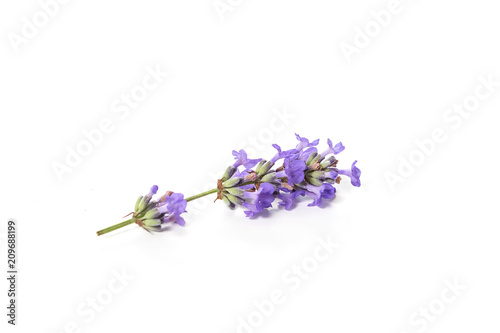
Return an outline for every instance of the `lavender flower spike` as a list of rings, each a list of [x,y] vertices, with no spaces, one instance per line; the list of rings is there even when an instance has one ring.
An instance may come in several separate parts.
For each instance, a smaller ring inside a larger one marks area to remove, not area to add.
[[[174,193],[169,196],[165,198],[164,204],[158,207],[158,211],[165,214],[163,218],[163,223],[174,222],[182,226],[185,226],[185,221],[180,215],[185,212],[186,212],[187,202],[184,198],[183,194],[179,193]]]
[[[187,202],[184,198],[183,194],[179,193],[174,193],[169,191],[158,201],[152,202],[146,212],[142,212],[133,215],[137,217],[135,222],[144,228],[151,231],[161,231],[161,225],[170,222],[174,222],[182,226],[185,226],[185,221],[180,215],[186,211]]]
[[[101,230],[96,233],[102,235],[131,224],[136,224],[148,231],[163,231],[165,223],[172,223],[184,226],[186,222],[182,216],[186,211],[188,202],[212,194],[217,194],[215,201],[221,200],[230,208],[243,207],[247,217],[256,217],[265,209],[271,208],[274,201],[279,198],[279,205],[284,206],[285,210],[291,210],[298,198],[307,195],[314,200],[307,206],[321,206],[322,200],[333,199],[336,195],[336,189],[334,185],[340,183],[342,179],[339,175],[350,177],[351,184],[357,187],[361,185],[360,179],[361,173],[356,160],[348,170],[337,168],[338,161],[335,155],[346,149],[341,142],[334,145],[330,139],[327,140],[328,148],[322,154],[318,154],[318,140],[311,141],[296,134],[298,142],[295,148],[284,150],[276,144],[272,146],[278,151],[270,160],[260,159],[249,159],[246,152],[242,150],[232,152],[235,162],[227,167],[221,178],[217,180],[216,187],[201,193],[185,198],[183,194],[168,191],[158,199],[153,198],[158,190],[158,186],[154,185],[147,194],[138,198],[133,212],[126,216],[133,215],[130,219]],[[274,165],[283,158],[283,165]]]

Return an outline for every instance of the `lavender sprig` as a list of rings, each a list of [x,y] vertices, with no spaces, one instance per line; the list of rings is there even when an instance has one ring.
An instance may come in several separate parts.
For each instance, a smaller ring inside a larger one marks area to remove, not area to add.
[[[228,167],[215,188],[184,199],[184,194],[168,191],[158,199],[153,199],[158,190],[158,186],[154,185],[147,194],[138,198],[131,219],[98,231],[96,235],[102,235],[134,223],[138,225],[147,231],[161,231],[166,224],[175,223],[181,226],[185,226],[185,219],[180,215],[186,212],[187,202],[212,194],[217,194],[216,200],[221,199],[229,208],[233,209],[239,206],[246,208],[245,213],[247,217],[256,217],[264,210],[272,207],[273,202],[278,199],[278,205],[284,206],[285,210],[291,210],[294,206],[295,200],[300,196],[308,196],[314,200],[307,206],[320,206],[323,199],[333,199],[336,194],[336,188],[331,184],[339,184],[342,179],[340,175],[349,177],[353,186],[360,187],[361,170],[356,166],[357,161],[353,162],[350,169],[338,169],[336,155],[346,149],[340,141],[334,146],[331,140],[327,140],[328,148],[319,155],[317,147],[319,140],[310,141],[296,134],[296,138],[299,142],[294,149],[283,151],[277,144],[272,145],[278,152],[268,161],[261,159],[249,159],[244,150],[231,152],[237,161]],[[281,159],[283,164],[275,168]]]

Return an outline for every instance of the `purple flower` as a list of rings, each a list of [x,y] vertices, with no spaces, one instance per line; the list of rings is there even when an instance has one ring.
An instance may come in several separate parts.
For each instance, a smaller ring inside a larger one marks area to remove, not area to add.
[[[237,170],[234,174],[233,177],[239,177],[244,178],[250,174],[251,173],[247,170],[243,170],[241,171]],[[245,190],[253,188],[253,185],[249,184],[251,185],[246,185],[240,186],[238,187]]]
[[[163,219],[163,223],[174,222],[182,226],[185,226],[185,221],[180,215],[186,211],[187,202],[184,198],[184,195],[180,193],[174,193],[164,199],[165,200],[157,209],[159,213],[164,214]]]
[[[282,151],[280,146],[276,144],[271,145],[278,151],[270,161],[271,162],[274,164],[279,159],[288,157],[294,154],[295,152],[295,150],[293,149],[285,151]]]
[[[304,160],[295,160],[291,161],[290,158],[285,158],[284,165],[284,170],[277,172],[276,175],[277,178],[282,178],[287,177],[288,184],[291,186],[296,183],[299,183],[303,181],[305,176],[304,171],[306,166]]]
[[[296,160],[290,161],[290,159],[286,158],[284,163],[285,167],[284,171],[287,177],[289,186],[290,185],[294,185],[293,184],[302,182],[304,179],[304,171],[306,166],[304,161],[302,160]]]
[[[298,159],[306,161],[310,156],[311,154],[316,153],[317,153],[317,148],[313,147],[310,147],[300,152],[297,157]]]
[[[148,193],[148,194],[145,195],[144,199],[146,203],[149,203],[152,197],[156,194],[158,190],[158,186],[157,185],[153,185]]]
[[[245,211],[246,217],[252,217],[266,208],[272,207],[272,203],[275,199],[274,193],[275,187],[269,183],[262,183],[257,191],[253,192],[246,191],[244,194],[245,198],[252,202],[244,202],[243,206],[250,210]]]
[[[350,177],[352,185],[358,187],[361,185],[360,178],[361,174],[361,170],[358,168],[356,166],[357,161],[354,161],[352,165],[350,170],[339,170],[338,173],[342,175],[346,175],[346,176]]]
[[[289,193],[281,193],[276,197],[281,200],[278,204],[285,207],[285,210],[291,210],[295,199],[300,195],[300,196],[304,196],[306,191],[302,190],[296,190]]]
[[[153,185],[150,189],[150,191],[144,196],[142,196],[137,199],[134,211],[137,213],[142,212],[147,208],[154,194],[156,194],[158,190],[158,186],[157,185]]]
[[[152,195],[156,194],[158,190],[158,186],[157,185],[153,185],[151,188],[149,193],[147,194],[152,197]]]
[[[233,166],[237,168],[241,165],[242,165],[247,169],[253,168],[261,159],[248,159],[246,153],[243,149],[238,152],[234,150],[233,151],[232,153],[236,160]]]
[[[299,140],[299,142],[296,147],[295,151],[295,155],[293,157],[294,159],[307,160],[312,153],[316,153],[317,152],[317,148],[313,147],[315,146],[319,143],[319,139],[312,141],[314,142],[309,142],[308,138],[301,137],[297,134],[295,134],[297,139]]]
[[[336,189],[331,185],[327,183],[324,183],[320,186],[315,186],[308,184],[306,188],[307,189],[306,194],[315,200],[311,203],[307,205],[309,206],[320,206],[321,203],[323,198],[326,199],[332,199],[335,197]]]
[[[332,179],[334,180],[338,177],[338,173],[334,170],[328,170],[330,171],[325,171],[324,178],[327,179]]]
[[[314,142],[309,142],[309,140],[307,138],[303,137],[301,137],[297,134],[295,134],[296,137],[299,142],[296,147],[297,152],[299,152],[306,148],[310,147],[315,146],[319,143],[319,139],[312,141]]]
[[[332,141],[329,139],[327,139],[327,141],[329,148],[322,153],[321,155],[324,157],[328,155],[329,154],[334,154],[334,155],[338,154],[344,150],[345,148],[341,142],[337,143],[334,147]]]

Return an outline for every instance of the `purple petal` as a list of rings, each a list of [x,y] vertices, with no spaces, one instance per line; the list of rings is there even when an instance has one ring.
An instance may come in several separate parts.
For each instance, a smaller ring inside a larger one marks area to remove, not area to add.
[[[239,150],[239,152],[238,152],[234,150],[233,151],[232,153],[235,158],[236,162],[232,165],[235,167],[240,167],[238,166],[242,165],[247,169],[253,168],[257,163],[261,161],[261,159],[248,159],[247,157],[247,153],[243,150]]]
[[[286,157],[285,162],[285,170],[284,170],[287,176],[288,180],[288,184],[291,185],[302,182],[304,179],[304,175],[305,177],[304,171],[306,166],[304,161],[302,160],[296,160],[290,161],[290,159]]]

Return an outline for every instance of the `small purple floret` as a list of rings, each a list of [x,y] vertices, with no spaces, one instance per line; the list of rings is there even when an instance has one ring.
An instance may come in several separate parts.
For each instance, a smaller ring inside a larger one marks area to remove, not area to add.
[[[303,181],[304,179],[304,171],[306,166],[304,161],[302,160],[296,160],[290,161],[290,159],[286,158],[285,160],[284,167],[285,165],[285,170],[284,170],[288,180],[288,184],[292,186],[295,183],[299,183]]]
[[[320,206],[323,198],[326,199],[332,199],[335,197],[336,189],[331,185],[327,183],[323,183],[322,185],[317,187],[312,185],[307,184],[307,189],[306,194],[312,198],[314,199],[312,203],[308,204],[308,206]]]
[[[299,142],[296,147],[297,152],[299,152],[306,148],[318,145],[319,141],[319,139],[314,140],[313,142],[309,142],[309,141],[307,138],[303,137],[301,137],[297,134],[295,134],[296,137]]]
[[[264,210],[266,208],[272,207],[272,203],[275,199],[274,193],[275,191],[275,187],[269,183],[262,183],[257,191],[253,192],[245,192],[245,198],[252,202],[244,202],[243,206],[250,210],[245,211],[246,217],[252,217]]]
[[[295,199],[299,196],[304,196],[306,191],[302,190],[295,190],[295,191],[288,193],[281,193],[276,197],[281,200],[278,204],[285,207],[285,210],[291,210]]]
[[[358,168],[356,166],[357,161],[354,161],[352,165],[350,170],[339,170],[339,174],[348,176],[351,180],[351,184],[354,186],[358,187],[361,185],[360,178],[361,174],[361,170]]]
[[[158,186],[157,185],[153,185],[150,189],[150,191],[145,195],[145,199],[148,204],[149,202],[153,196],[154,195],[156,194],[158,190]]]
[[[243,150],[239,150],[239,152],[234,150],[233,151],[232,153],[236,160],[233,165],[236,168],[242,165],[247,169],[253,168],[256,164],[262,160],[263,159],[248,159],[247,157],[247,153]]]
[[[334,147],[332,141],[329,139],[327,139],[327,141],[329,148],[322,153],[321,155],[324,157],[330,154],[334,154],[334,155],[338,154],[344,150],[345,148],[341,142],[337,143]]]
[[[185,221],[180,215],[185,212],[186,212],[187,202],[184,198],[184,195],[180,193],[174,193],[169,196],[165,196],[165,200],[158,208],[159,213],[165,213],[163,220],[164,223],[169,222],[174,222],[182,226],[185,226]]]

